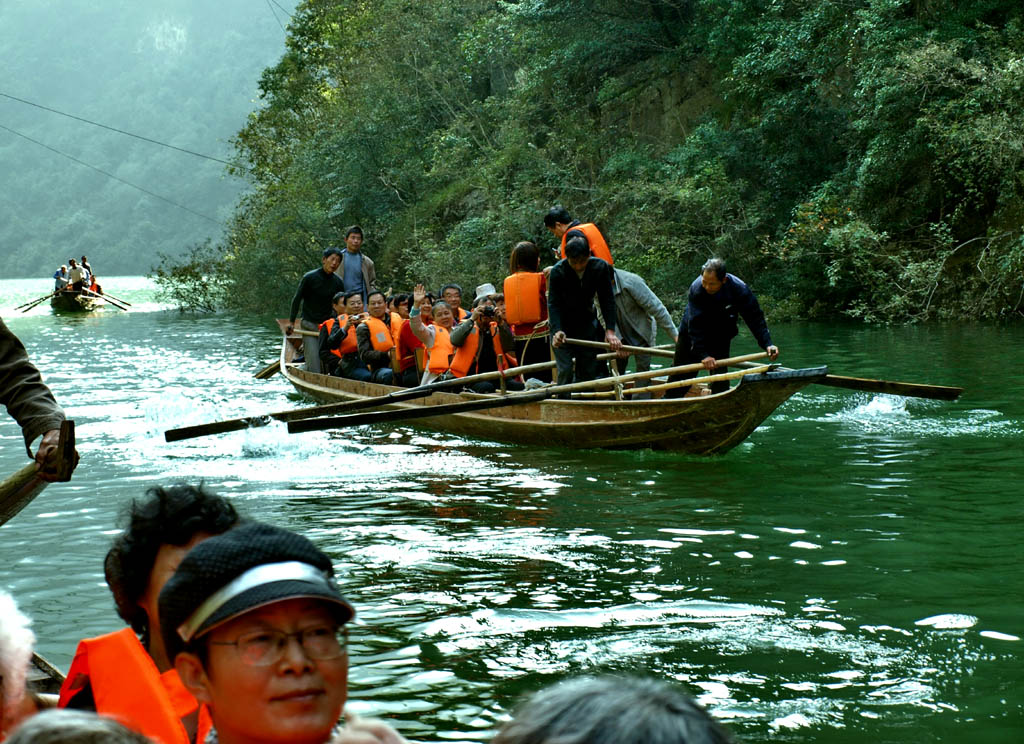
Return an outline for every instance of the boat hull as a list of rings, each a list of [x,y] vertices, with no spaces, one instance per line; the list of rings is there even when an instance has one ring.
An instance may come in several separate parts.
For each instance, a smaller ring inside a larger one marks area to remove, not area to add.
[[[82,292],[70,291],[61,291],[52,297],[50,303],[52,308],[58,311],[67,312],[88,312],[96,309],[98,303],[96,299]]]
[[[415,426],[470,437],[528,445],[580,448],[637,449],[647,448],[705,455],[724,453],[744,440],[779,406],[796,392],[827,375],[827,367],[750,374],[738,385],[720,394],[668,400],[625,401],[609,400],[548,400],[490,410],[416,419]],[[384,396],[401,388],[333,377],[308,371],[288,362],[291,347],[286,343],[282,350],[282,372],[298,391],[320,402],[330,403]],[[425,398],[389,404],[381,409],[418,409],[487,398],[477,394],[436,392]]]

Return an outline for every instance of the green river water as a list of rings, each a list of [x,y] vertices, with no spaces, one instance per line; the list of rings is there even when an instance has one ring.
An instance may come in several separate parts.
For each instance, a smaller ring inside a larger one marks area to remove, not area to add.
[[[270,319],[181,315],[157,305],[146,279],[106,278],[107,291],[134,304],[128,313],[108,307],[86,316],[54,315],[46,303],[23,315],[11,308],[47,292],[47,281],[0,281],[0,314],[22,341],[77,427],[81,463],[71,483],[53,485],[0,531],[0,586],[12,592],[35,621],[39,651],[65,669],[78,639],[122,627],[103,579],[102,562],[125,504],[154,484],[200,481],[233,499],[244,514],[304,533],[333,557],[344,591],[360,613],[351,635],[350,708],[389,717],[409,739],[485,742],[523,694],[568,676],[601,671],[648,674],[676,681],[724,720],[743,742],[1012,742],[1024,739],[1024,573],[1020,563],[1024,461],[1024,328],[971,325],[883,328],[854,325],[790,324],[772,328],[787,367],[828,364],[833,373],[964,386],[967,392],[955,403],[893,398],[815,386],[792,398],[739,448],[711,460],[649,451],[615,452],[520,447],[435,434],[404,426],[288,436],[283,425],[167,445],[161,434],[167,428],[304,404],[281,376],[260,383],[251,374],[277,355],[279,336]],[[6,416],[0,424],[0,476],[26,463],[18,427]],[[741,333],[733,353],[755,351],[749,336]]]

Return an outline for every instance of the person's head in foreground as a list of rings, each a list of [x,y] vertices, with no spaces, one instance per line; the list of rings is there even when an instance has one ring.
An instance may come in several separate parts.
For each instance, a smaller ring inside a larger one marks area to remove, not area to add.
[[[123,726],[112,718],[102,717],[90,712],[54,709],[42,712],[26,721],[5,744],[153,744],[148,738]]]
[[[341,715],[346,698],[348,662],[343,626],[354,616],[354,610],[335,585],[331,560],[303,536],[262,523],[248,523],[201,543],[189,552],[160,595],[159,604],[164,641],[186,688],[210,710],[218,742],[225,744],[242,742],[320,744],[328,740]]]
[[[105,575],[119,614],[140,636],[143,644],[161,672],[173,667],[173,658],[166,653],[159,623],[157,603],[160,592],[188,551],[203,540],[231,529],[240,520],[237,512],[227,500],[200,487],[176,485],[147,489],[146,499],[134,499],[128,508],[126,528],[114,541],[106,556],[104,564]]]
[[[532,696],[494,738],[490,744],[729,744],[733,741],[727,731],[691,698],[666,683],[657,680],[625,677],[584,677],[567,681],[542,690]]]
[[[30,628],[31,622],[19,609],[13,597],[0,589],[0,740],[10,733],[25,716],[34,712],[35,707],[26,691],[26,679],[36,637]]]

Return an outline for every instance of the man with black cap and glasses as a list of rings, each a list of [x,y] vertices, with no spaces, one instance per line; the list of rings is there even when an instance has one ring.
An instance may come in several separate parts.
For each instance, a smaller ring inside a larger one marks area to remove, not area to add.
[[[166,647],[185,686],[208,708],[214,725],[205,742],[228,744],[326,744],[402,744],[406,741],[386,723],[350,717],[343,728],[336,728],[347,696],[346,624],[354,615],[354,609],[337,589],[331,560],[306,538],[286,530],[259,523],[248,523],[201,543],[188,553],[159,596],[159,610]]]

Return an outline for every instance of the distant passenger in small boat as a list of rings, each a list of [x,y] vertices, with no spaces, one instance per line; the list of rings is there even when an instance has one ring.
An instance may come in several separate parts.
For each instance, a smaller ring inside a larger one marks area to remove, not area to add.
[[[341,261],[341,251],[336,247],[328,247],[322,253],[322,267],[306,273],[301,279],[292,302],[286,334],[291,335],[301,305],[302,312],[301,329],[316,333],[321,323],[332,317],[332,301],[336,294],[344,291],[344,283],[336,273]],[[321,373],[318,335],[303,335],[304,358],[307,371]]]
[[[62,290],[66,288],[69,282],[67,266],[63,264],[58,271],[54,275],[55,284],[54,291]]]
[[[451,330],[450,341],[455,350],[450,366],[453,376],[462,377],[501,370],[517,366],[515,355],[515,341],[509,325],[497,312],[494,302],[495,288],[490,283],[477,287],[471,316]],[[486,380],[469,384],[468,389],[477,393],[493,393],[499,382]],[[510,390],[523,390],[523,384],[515,380],[508,380],[505,387]]]
[[[616,312],[613,285],[612,268],[606,261],[592,256],[585,237],[575,235],[566,244],[566,258],[558,262],[551,270],[549,280],[549,320],[551,335],[551,344],[554,349],[559,384],[591,380],[604,376],[607,368],[602,371],[593,349],[565,343],[567,338],[606,342],[612,351],[621,350],[621,341],[615,332]],[[603,333],[594,309],[595,297],[599,305],[606,327]]]
[[[83,711],[57,710],[44,710],[24,723],[11,738],[5,740],[7,744],[153,744],[152,740],[126,727],[110,718]]]
[[[400,331],[401,319],[398,314],[389,312],[384,294],[376,290],[369,292],[369,316],[356,329],[357,347],[361,361],[370,369],[370,381],[381,384],[390,385],[394,383],[394,372],[392,368],[392,358],[397,336]]]
[[[411,311],[410,324],[413,333],[424,344],[427,355],[427,362],[420,381],[421,385],[429,384],[439,376],[449,372],[451,360],[455,350],[451,343],[450,334],[454,324],[454,317],[452,309],[445,301],[439,300],[432,305],[433,324],[424,324],[419,305],[427,295],[423,285],[419,283],[413,291],[413,307]]]
[[[764,314],[754,294],[742,280],[726,271],[725,261],[720,258],[711,258],[703,265],[700,276],[690,284],[687,306],[678,330],[678,338],[672,365],[677,366],[700,363],[712,374],[723,373],[727,368],[718,366],[716,359],[729,358],[731,341],[738,333],[737,318],[742,317],[760,347],[769,353],[769,360],[775,360],[780,352],[773,344]],[[710,383],[712,394],[729,390],[729,380]],[[683,397],[691,387],[680,387],[666,391],[666,398]],[[671,376],[668,381],[683,380],[697,376],[695,372]]]
[[[548,362],[552,360],[546,321],[548,317],[547,298],[547,274],[541,271],[539,250],[533,242],[522,241],[513,248],[510,259],[510,275],[504,279],[503,285],[505,304],[505,315],[516,339],[516,356],[522,366]],[[531,372],[531,377],[547,382],[552,380],[550,371]]]
[[[545,227],[557,238],[561,240],[561,248],[560,255],[562,259],[566,258],[566,248],[567,240],[577,236],[584,238],[587,242],[591,255],[601,259],[613,266],[614,261],[605,238],[594,223],[582,223],[578,220],[573,219],[566,209],[560,205],[554,205],[544,217]]]
[[[625,677],[583,677],[556,684],[533,695],[492,740],[490,744],[651,744],[730,744],[733,740],[729,732],[702,707],[676,688],[660,680]]]
[[[331,333],[336,329],[339,322],[346,323],[348,319],[345,299],[347,295],[344,291],[338,291],[332,299],[332,315],[319,325],[318,350],[320,358],[320,369],[323,374],[335,375],[338,366],[342,360],[341,343],[331,349],[328,344]],[[351,353],[351,344],[346,344],[346,353]]]
[[[157,605],[160,592],[190,548],[235,526],[239,518],[233,506],[223,498],[199,488],[184,486],[149,489],[146,499],[131,502],[127,528],[115,540],[104,561],[106,579],[120,616],[132,627],[80,642],[60,695],[59,707],[92,710],[112,717],[162,744],[187,744],[203,738],[210,723],[201,716],[196,701],[180,682],[165,644]]]
[[[652,347],[656,344],[657,326],[662,327],[676,343],[677,339],[677,329],[666,307],[639,275],[621,269],[613,268],[617,328],[624,344],[643,347]],[[637,372],[650,371],[651,355],[637,354],[634,358]],[[625,373],[630,357],[621,357],[612,360],[620,373]],[[640,393],[632,396],[632,400],[650,399],[651,393]],[[650,381],[645,379],[634,382],[635,387],[649,387]]]
[[[423,342],[414,334],[411,322],[408,320],[403,323],[399,333],[398,350],[400,377],[400,384],[405,387],[413,387],[419,385],[423,373],[417,369],[416,356],[416,349],[425,349]],[[422,323],[429,326],[432,322],[432,308],[435,297],[430,293],[425,293],[417,305],[412,295],[407,295],[417,310]]]
[[[81,266],[90,276],[93,272],[91,266],[88,261],[87,256],[83,255],[81,258]]]
[[[88,274],[83,268],[79,266],[74,258],[69,259],[68,281],[74,291],[80,291],[84,288]]]
[[[23,721],[38,710],[38,705],[34,697],[26,688],[26,681],[35,643],[35,636],[30,627],[32,621],[21,612],[13,596],[0,589],[0,742],[11,734]]]
[[[462,295],[462,288],[457,284],[451,283],[442,287],[440,294],[442,300],[450,307],[455,319],[455,324],[463,321],[470,315],[467,311],[461,307]]]
[[[386,723],[349,715],[343,727],[338,726],[347,697],[347,625],[356,611],[338,589],[332,559],[299,534],[264,524],[248,523],[196,546],[183,560],[161,594],[159,606],[166,647],[175,658],[175,666],[186,687],[209,710],[214,728],[206,742],[278,744],[356,744],[404,744],[404,739]]]

